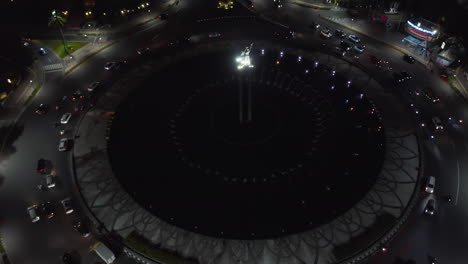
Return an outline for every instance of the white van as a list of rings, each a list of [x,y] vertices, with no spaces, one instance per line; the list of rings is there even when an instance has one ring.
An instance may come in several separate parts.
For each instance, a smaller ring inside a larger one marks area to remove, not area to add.
[[[96,253],[106,264],[110,264],[114,262],[115,258],[115,256],[113,252],[106,246],[101,242],[96,242],[92,247],[92,248]]]

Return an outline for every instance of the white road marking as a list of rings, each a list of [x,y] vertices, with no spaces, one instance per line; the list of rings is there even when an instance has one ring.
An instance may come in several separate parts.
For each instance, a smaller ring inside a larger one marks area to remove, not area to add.
[[[455,205],[457,205],[458,201],[460,186],[460,169],[459,162],[457,159],[457,190],[456,194]]]

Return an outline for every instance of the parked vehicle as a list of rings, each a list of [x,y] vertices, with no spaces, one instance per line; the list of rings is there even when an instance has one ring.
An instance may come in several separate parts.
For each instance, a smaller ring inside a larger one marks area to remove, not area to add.
[[[96,253],[106,264],[110,264],[114,262],[115,260],[115,256],[113,252],[105,245],[101,242],[97,242],[91,247]]]

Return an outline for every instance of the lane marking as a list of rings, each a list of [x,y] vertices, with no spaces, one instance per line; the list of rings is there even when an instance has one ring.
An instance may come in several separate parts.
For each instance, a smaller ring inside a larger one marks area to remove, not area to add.
[[[455,205],[457,205],[458,201],[460,186],[460,169],[459,162],[457,159],[457,189],[456,196]]]

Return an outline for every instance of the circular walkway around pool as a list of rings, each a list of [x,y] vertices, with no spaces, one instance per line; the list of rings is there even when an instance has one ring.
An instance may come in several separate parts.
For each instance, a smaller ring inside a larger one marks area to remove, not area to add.
[[[74,156],[78,188],[92,213],[110,230],[115,230],[124,237],[132,232],[140,233],[153,243],[204,263],[272,263],[280,259],[289,263],[335,263],[371,245],[361,242],[363,231],[372,229],[365,235],[379,237],[392,230],[409,205],[417,184],[419,168],[419,154],[416,136],[401,114],[398,99],[384,93],[381,87],[360,70],[351,67],[338,59],[327,57],[325,66],[323,54],[282,48],[258,41],[250,53],[254,67],[238,71],[234,60],[249,43],[240,42],[206,44],[172,56],[150,60],[123,76],[82,120],[74,151]]]

